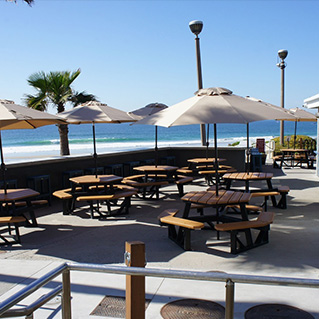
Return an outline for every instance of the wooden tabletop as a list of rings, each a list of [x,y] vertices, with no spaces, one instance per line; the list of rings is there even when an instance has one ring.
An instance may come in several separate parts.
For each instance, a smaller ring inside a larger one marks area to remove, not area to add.
[[[7,189],[7,194],[5,194],[3,189],[0,189],[0,201],[4,202],[8,202],[13,201],[20,200],[35,196],[40,195],[40,193],[31,189],[27,188],[25,189]]]
[[[120,182],[123,178],[119,176],[113,175],[98,175],[97,177],[94,175],[86,175],[82,176],[79,176],[70,178],[69,180],[74,183],[77,184],[106,184]]]
[[[238,180],[242,180],[246,181],[251,180],[265,180],[270,179],[274,176],[273,175],[272,173],[252,172],[248,172],[250,173],[244,172],[238,172],[236,173],[227,173],[223,175],[223,179]]]
[[[306,149],[281,149],[281,151],[286,152],[308,152],[308,150]]]
[[[248,203],[252,196],[250,193],[246,193],[235,191],[219,190],[218,196],[216,195],[216,191],[196,191],[190,192],[183,196],[182,199],[183,201],[188,202],[202,204],[210,206],[219,205],[231,205],[244,203]]]
[[[202,164],[210,163],[214,163],[215,162],[215,158],[195,158],[193,159],[188,159],[187,161],[191,163]],[[223,158],[218,158],[218,162],[222,162],[227,160]]]
[[[176,171],[179,168],[174,166],[160,165],[156,165],[158,166],[152,165],[144,165],[146,166],[141,166],[135,167],[132,169],[139,171],[147,173],[151,172],[158,173],[164,173]]]

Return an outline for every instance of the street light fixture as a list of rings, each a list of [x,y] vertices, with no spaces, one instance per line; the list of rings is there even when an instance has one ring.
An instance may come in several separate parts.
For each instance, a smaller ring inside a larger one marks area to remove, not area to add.
[[[281,107],[284,108],[284,70],[286,66],[286,65],[285,61],[284,61],[288,54],[288,51],[286,50],[279,50],[278,53],[278,55],[281,60],[281,62],[279,63],[277,63],[277,68],[278,66],[281,70]],[[284,143],[284,123],[283,119],[280,123],[280,144],[283,145]]]
[[[198,36],[202,30],[203,26],[203,22],[198,20],[194,20],[189,23],[189,25],[190,29],[193,34],[195,34],[196,54],[197,62],[197,66],[198,86],[198,90],[203,89],[202,80],[201,62],[200,51],[199,38]],[[203,146],[207,145],[206,136],[205,132],[206,132],[205,128],[205,124],[200,124],[201,130],[201,141]]]

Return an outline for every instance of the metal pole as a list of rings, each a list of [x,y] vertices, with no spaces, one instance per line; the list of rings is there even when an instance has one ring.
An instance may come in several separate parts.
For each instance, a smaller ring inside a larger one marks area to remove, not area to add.
[[[249,174],[250,168],[250,153],[249,144],[250,146],[249,139],[249,123],[246,124],[247,135],[247,139],[246,156],[246,162],[247,168],[246,166],[246,170]]]
[[[282,62],[276,64],[281,70],[281,107],[284,108],[284,70],[286,66],[286,65],[285,61],[284,61],[288,54],[288,51],[286,50],[279,50],[278,53],[278,55]],[[280,144],[283,145],[284,145],[284,122],[285,121],[281,120],[280,125]]]
[[[232,280],[228,279],[226,283],[226,306],[225,315],[225,319],[233,319],[234,315],[234,292],[235,286],[234,288],[234,283]]]
[[[196,49],[197,67],[198,86],[198,88],[199,90],[203,88],[202,79],[201,59],[200,50],[199,38],[197,34],[195,39]],[[201,138],[202,147],[206,145],[205,124],[200,124]]]
[[[158,165],[158,128],[156,124],[155,129],[155,167],[159,166]]]
[[[215,156],[215,165],[216,183],[216,196],[218,196],[219,180],[218,165],[218,157],[217,140],[217,125],[218,124],[214,123],[214,138]]]
[[[0,132],[0,146],[1,162],[1,167],[2,177],[4,185],[4,194],[8,194],[7,193],[6,176],[5,175],[6,167],[4,161],[3,150],[2,146],[1,129]]]
[[[62,292],[62,319],[71,319],[71,296],[70,277],[70,270],[68,269],[63,271],[62,276],[63,291]]]
[[[209,124],[207,124],[207,131],[206,146],[206,159],[208,159],[208,155],[209,143]]]
[[[281,62],[281,96],[281,107],[284,108],[284,75],[285,63],[283,62]],[[281,120],[280,125],[280,141],[281,145],[284,145],[284,122],[285,121]]]
[[[95,130],[95,126],[94,122],[92,122],[93,136],[93,145],[94,151],[93,155],[95,168],[95,176],[97,179],[97,159],[96,144]]]

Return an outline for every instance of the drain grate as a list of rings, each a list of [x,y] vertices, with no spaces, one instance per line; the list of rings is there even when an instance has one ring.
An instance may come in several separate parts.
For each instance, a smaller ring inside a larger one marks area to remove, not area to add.
[[[105,296],[95,309],[92,311],[90,315],[103,316],[108,317],[121,318],[125,318],[126,314],[126,306],[125,297],[113,296]],[[145,299],[145,309],[147,308],[150,302],[150,299]]]
[[[182,300],[177,300],[169,303],[162,307],[161,314],[164,319],[183,319],[187,318],[189,319],[193,318],[200,319],[225,319],[225,308],[221,305],[217,303],[211,301],[198,299],[180,299]]]
[[[298,308],[287,305],[281,304],[261,304],[263,305],[258,305],[251,308],[246,311],[245,315],[245,319],[289,319],[293,318],[294,319],[315,319],[312,315],[305,311]]]

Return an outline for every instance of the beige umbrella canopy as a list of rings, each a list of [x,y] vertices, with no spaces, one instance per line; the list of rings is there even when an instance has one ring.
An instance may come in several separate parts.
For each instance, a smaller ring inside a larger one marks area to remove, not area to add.
[[[44,112],[42,112],[19,105],[15,104],[13,101],[7,100],[0,100],[0,130],[19,129],[32,129],[43,126],[53,124],[65,124],[65,121],[57,116]]]
[[[248,123],[256,121],[265,120],[294,118],[294,116],[282,111],[282,108],[258,100],[254,100],[236,95],[226,88],[214,88],[202,89],[196,92],[194,97],[189,98],[149,117],[143,119],[138,122],[140,124],[148,124],[169,127],[179,125],[201,124],[220,123]]]
[[[97,155],[96,151],[95,128],[95,123],[116,123],[133,122],[137,120],[133,118],[125,112],[115,108],[109,106],[100,102],[95,101],[91,101],[85,103],[70,110],[59,113],[59,117],[60,116],[65,119],[68,123],[73,124],[77,124],[92,123],[93,135],[93,143],[94,151],[93,155],[95,163],[95,172],[97,175]]]
[[[317,117],[313,114],[297,107],[295,108],[289,109],[289,110],[295,117],[295,119],[289,121],[295,121],[294,134],[294,141],[293,148],[295,148],[296,139],[297,127],[297,122],[315,122],[317,121]]]
[[[155,102],[157,103],[151,103],[147,105],[144,107],[138,109],[131,112],[129,112],[129,115],[138,120],[154,114],[164,109],[168,108],[168,106],[164,104]]]
[[[168,106],[164,104],[155,102],[157,103],[151,103],[143,107],[128,113],[131,116],[137,120],[139,120],[152,115],[167,108],[168,108]],[[157,144],[158,138],[158,128],[156,124],[155,127],[155,165],[157,168],[158,162],[158,148]]]
[[[282,108],[274,106],[258,100],[254,100],[242,97],[234,94],[228,89],[217,87],[212,88],[202,89],[196,92],[194,97],[187,99],[149,117],[143,119],[137,122],[137,124],[147,124],[168,127],[179,125],[202,124],[207,124],[214,123],[214,134],[215,158],[217,159],[217,132],[216,123],[242,123],[247,124],[251,122],[262,120],[281,119],[294,118],[294,116],[282,111]],[[217,185],[218,183],[218,173],[217,176]]]
[[[1,163],[1,167],[4,184],[4,189],[6,194],[5,166],[2,145],[1,130],[22,129],[32,129],[43,126],[47,125],[56,124],[65,124],[65,121],[57,116],[44,112],[42,112],[18,105],[12,101],[8,100],[0,100],[0,141]]]

